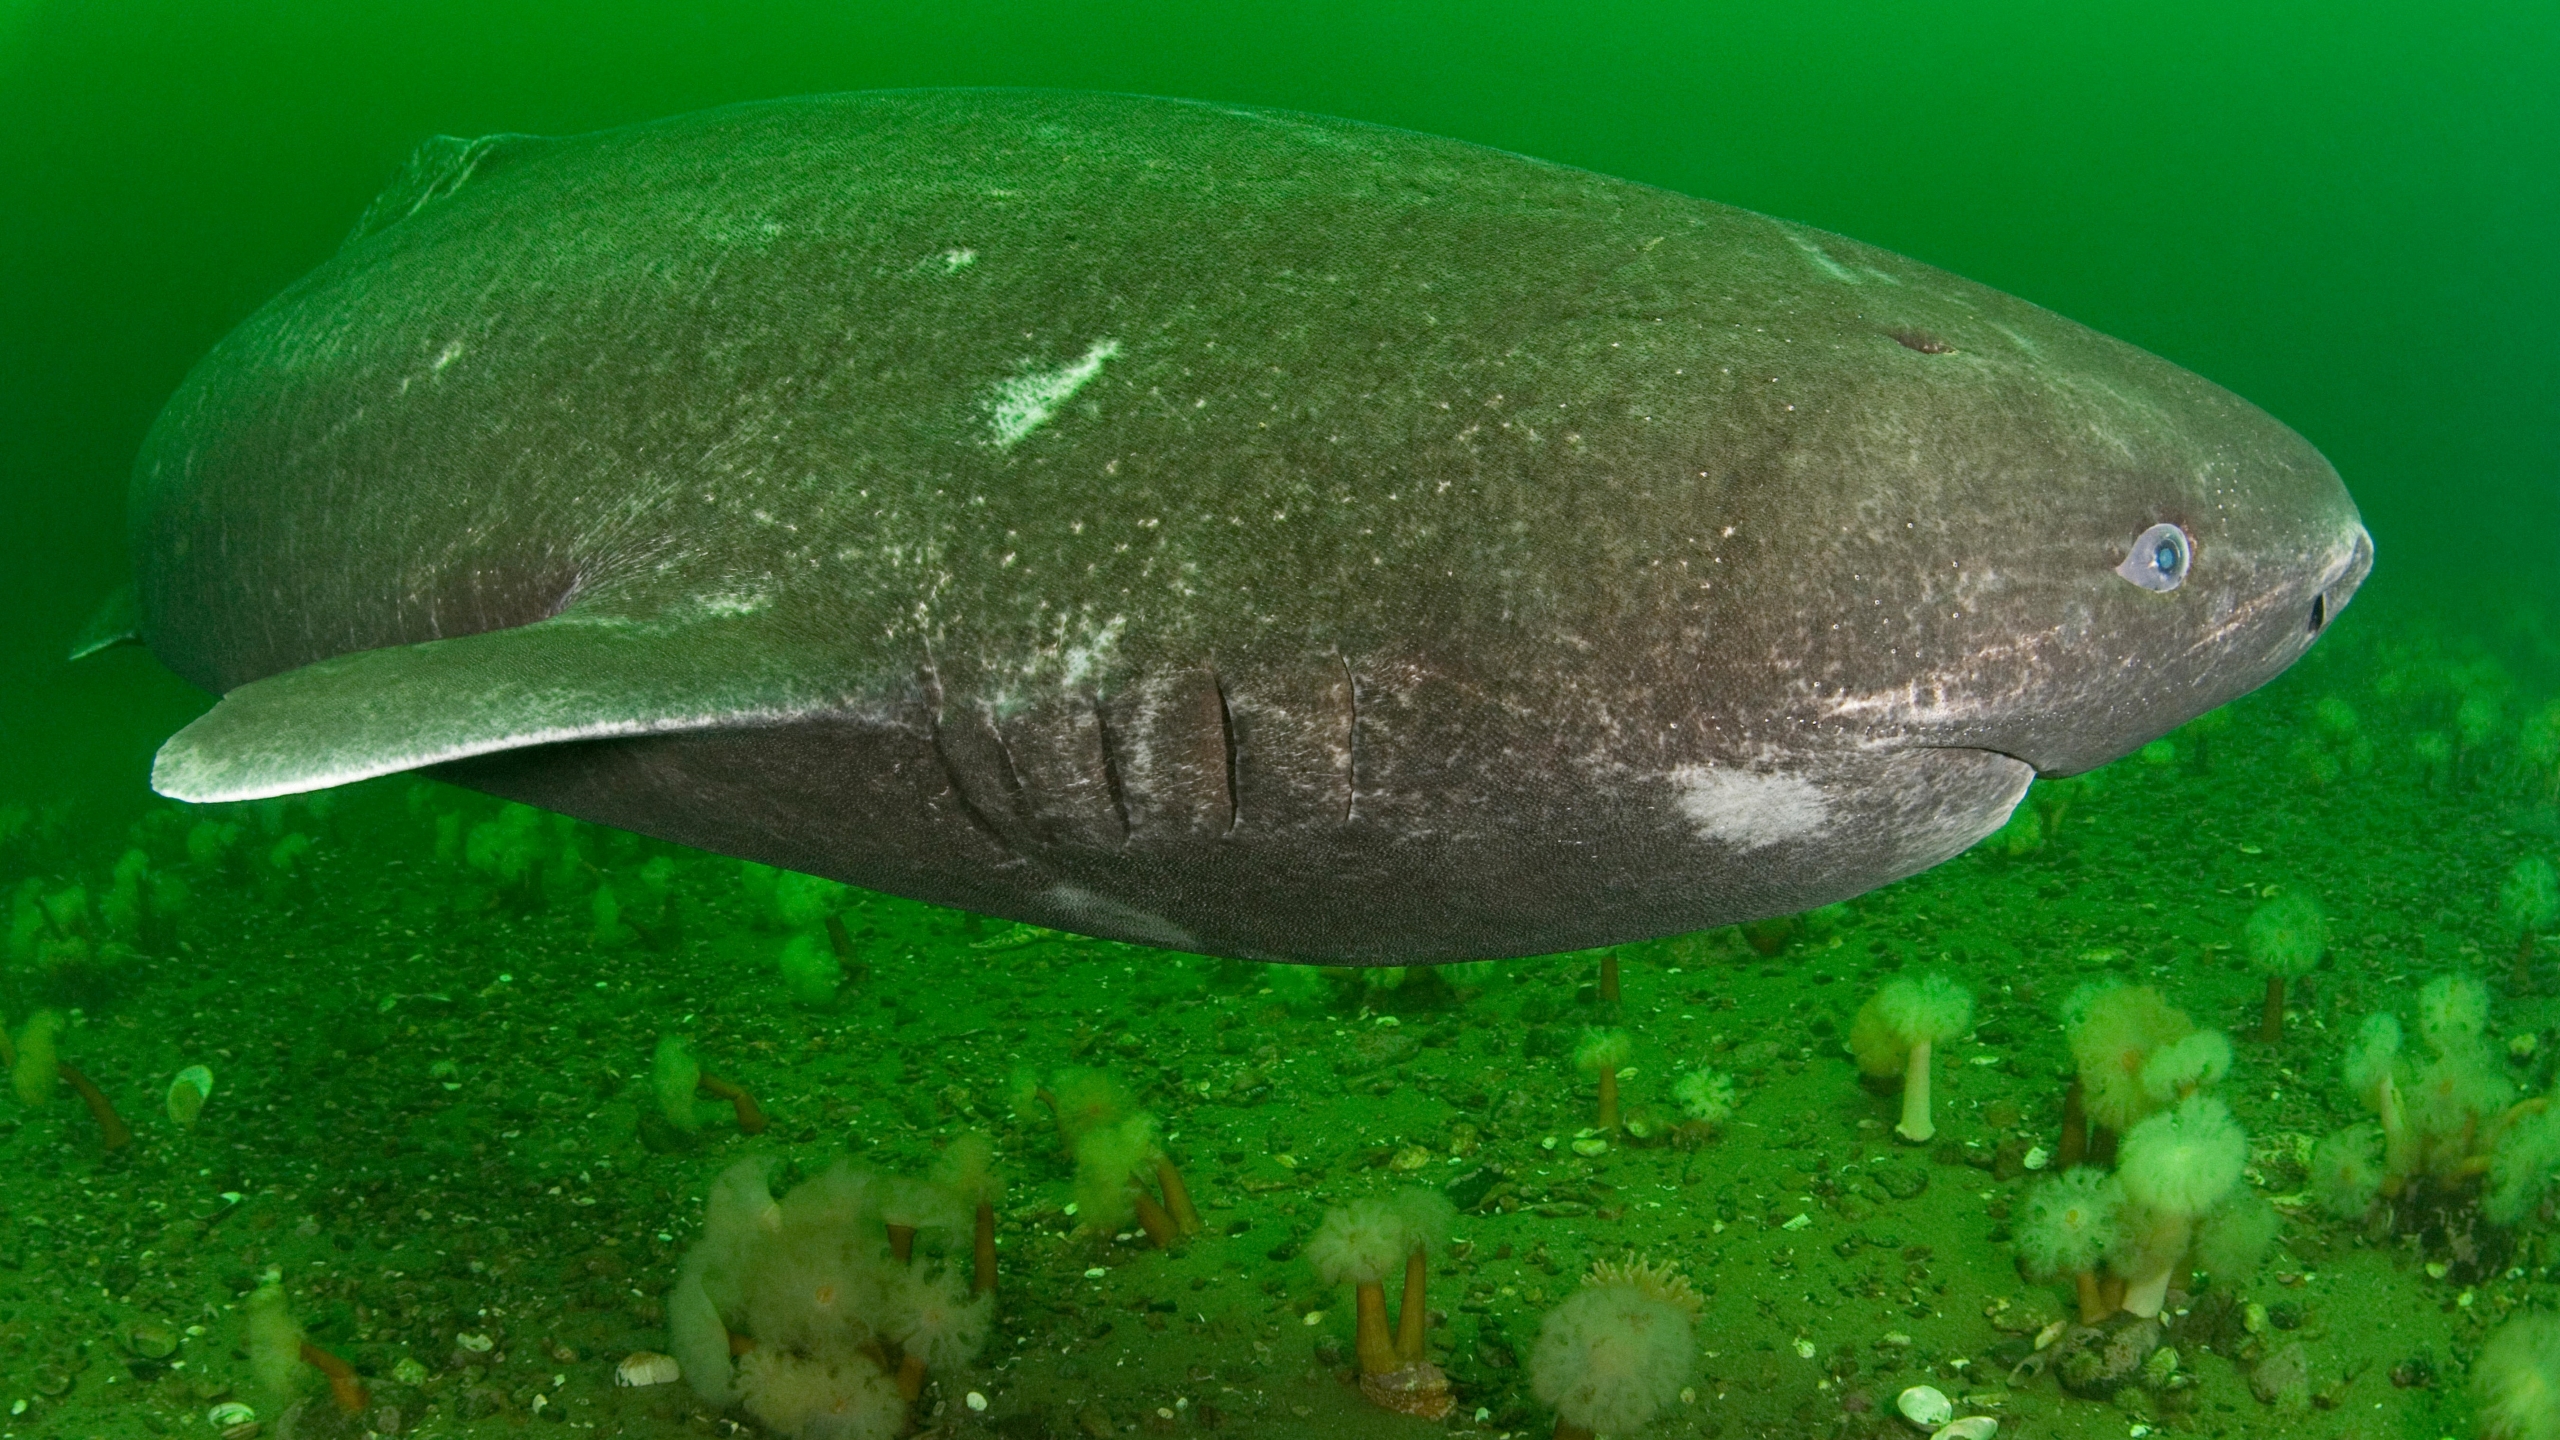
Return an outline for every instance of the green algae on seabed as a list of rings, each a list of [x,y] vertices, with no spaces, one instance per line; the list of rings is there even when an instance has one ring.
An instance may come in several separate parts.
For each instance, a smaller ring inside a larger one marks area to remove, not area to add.
[[[1370,1408],[1352,1382],[1351,1296],[1322,1286],[1300,1250],[1331,1208],[1427,1183],[1461,1210],[1432,1276],[1428,1354],[1451,1377],[1460,1434],[1545,1435],[1526,1367],[1541,1322],[1598,1259],[1676,1261],[1705,1298],[1695,1375],[1649,1436],[1902,1434],[1894,1397],[1923,1382],[2017,1435],[2112,1438],[2134,1424],[2211,1435],[2468,1433],[2465,1367],[2499,1317],[2560,1298],[2540,1206],[2502,1269],[2469,1278],[2423,1248],[2326,1215],[2309,1196],[2314,1142],[2363,1114],[2337,1076],[2353,1027],[2442,974],[2471,971],[2493,987],[2489,1037],[2518,1092],[2548,1088],[2560,970],[2539,962],[2530,994],[2507,994],[2517,941],[2499,890],[2519,860],[2551,852],[2553,760],[2533,743],[2547,648],[2499,658],[2376,615],[2230,715],[2082,780],[2041,784],[2021,823],[1942,870],[1798,921],[1620,947],[1621,1000],[1599,1000],[1596,954],[1368,976],[1230,963],[1093,942],[791,879],[415,782],[208,814],[156,807],[116,846],[82,848],[61,816],[0,819],[18,915],[0,995],[13,1026],[41,1005],[66,1015],[58,1040],[137,1126],[137,1143],[108,1160],[88,1114],[64,1101],[0,1111],[0,1435],[181,1434],[235,1401],[285,1430],[243,1357],[245,1300],[274,1266],[306,1335],[362,1372],[371,1408],[347,1418],[306,1388],[292,1433],[512,1433],[535,1417],[632,1435],[698,1433],[710,1422],[685,1385],[616,1386],[617,1362],[667,1345],[666,1296],[714,1175],[745,1154],[774,1156],[777,1192],[837,1157],[918,1175],[960,1134],[992,1134],[1004,1176],[996,1334],[974,1365],[932,1378],[915,1412],[938,1435],[1399,1436],[1422,1424]],[[2284,1216],[2273,1255],[2172,1302],[2169,1364],[2104,1401],[2066,1398],[2037,1364],[2037,1338],[2075,1309],[2069,1285],[2021,1279],[2012,1233],[2057,1141],[2069,1061],[2055,1006],[2085,980],[2147,983],[2235,1048],[2220,1095],[2250,1137],[2244,1185]],[[1016,1073],[1097,1072],[1153,1116],[1205,1219],[1205,1233],[1160,1252],[1135,1225],[1095,1235],[1080,1227],[1059,1117],[1011,1096]],[[1976,994],[1970,1031],[1935,1048],[1933,1142],[1897,1142],[1898,1078],[1866,1088],[1844,1044],[1852,1012],[1886,978],[1940,971]],[[2281,1042],[2256,1040],[2266,987],[2246,939],[2251,913],[2287,893],[2316,896],[2328,919],[2325,956],[2288,984]],[[670,1124],[651,1067],[662,1036],[754,1097],[771,1127],[748,1137],[725,1102]],[[1613,1132],[1573,1059],[1584,1030],[1624,1031]],[[165,1115],[169,1076],[201,1063],[223,1078],[190,1127]],[[131,892],[117,918],[48,896]]]

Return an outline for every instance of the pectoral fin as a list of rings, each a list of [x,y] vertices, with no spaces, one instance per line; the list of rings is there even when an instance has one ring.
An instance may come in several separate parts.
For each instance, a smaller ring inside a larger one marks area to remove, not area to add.
[[[761,612],[664,623],[564,616],[516,629],[347,654],[242,685],[163,745],[155,759],[151,784],[160,794],[191,802],[240,801],[304,792],[478,755],[561,742],[779,723],[848,704],[847,685],[822,648],[803,644]]]
[[[74,641],[67,658],[75,661],[120,645],[138,643],[140,622],[138,598],[135,586],[128,582],[111,594],[85,624]]]

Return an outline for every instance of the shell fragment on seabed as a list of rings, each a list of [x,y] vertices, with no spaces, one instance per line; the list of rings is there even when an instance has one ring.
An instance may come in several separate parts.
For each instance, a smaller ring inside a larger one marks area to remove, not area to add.
[[[1906,1419],[1923,1430],[1933,1430],[1947,1423],[1953,1415],[1954,1405],[1941,1391],[1929,1385],[1918,1385],[1903,1390],[1897,1400],[1897,1408]]]
[[[619,1387],[642,1387],[671,1383],[681,1378],[681,1367],[673,1357],[658,1352],[638,1351],[625,1357],[615,1368],[615,1382]]]

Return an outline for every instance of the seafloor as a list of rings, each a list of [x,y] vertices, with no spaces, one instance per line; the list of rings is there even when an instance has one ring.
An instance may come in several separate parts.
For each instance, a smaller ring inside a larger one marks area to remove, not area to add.
[[[66,1014],[59,1054],[98,1081],[135,1133],[117,1153],[69,1091],[33,1109],[0,1093],[0,1436],[216,1435],[211,1409],[238,1400],[268,1435],[735,1432],[677,1385],[617,1387],[616,1362],[667,1345],[662,1300],[718,1171],[754,1151],[811,1174],[834,1155],[914,1171],[964,1130],[992,1134],[1005,1172],[997,1332],[976,1367],[933,1377],[915,1413],[928,1435],[1395,1436],[1431,1427],[1369,1408],[1349,1379],[1350,1298],[1319,1283],[1297,1250],[1329,1205],[1422,1182],[1445,1186],[1465,1210],[1435,1279],[1433,1347],[1460,1399],[1445,1428],[1482,1436],[1547,1434],[1524,1368],[1540,1319],[1596,1257],[1675,1259],[1708,1296],[1690,1393],[1646,1434],[1741,1437],[1915,1434],[1893,1410],[1903,1387],[1929,1382],[2013,1436],[2448,1436],[2474,1433],[2465,1366],[2499,1318],[2558,1298],[2538,1222],[2489,1275],[2432,1277],[2422,1248],[2326,1217],[2303,1197],[2311,1141],[2361,1116],[2337,1079],[2344,1033],[2440,972],[2470,969],[2491,982],[2491,1032],[2524,1094],[2550,1080],[2560,963],[2515,996],[2496,895],[2511,864],[2554,845],[2543,690],[2555,646],[2528,618],[2456,639],[2416,621],[2359,613],[2291,674],[2213,723],[2079,782],[2038,785],[2041,845],[2008,841],[1810,919],[1622,947],[1627,1109],[1641,1130],[1586,1158],[1594,1098],[1570,1051],[1600,1014],[1592,954],[1405,976],[1399,986],[1089,942],[856,892],[842,913],[858,976],[831,1006],[796,1000],[775,968],[782,941],[736,863],[544,819],[537,866],[513,883],[474,867],[470,835],[500,808],[470,793],[403,780],[211,817],[241,827],[229,845],[180,808],[59,807],[0,816],[0,879],[38,903],[81,883],[92,918],[48,912],[22,924],[0,991],[12,1031],[43,1005]],[[2155,985],[2239,1052],[2219,1090],[2252,1135],[2247,1181],[2284,1214],[2282,1240],[2251,1277],[2186,1289],[2169,1335],[2178,1360],[2103,1401],[2066,1396],[2032,1358],[2069,1292],[2019,1278],[2007,1227],[2057,1134],[2069,1064],[2055,1006],[2079,982],[2109,974]],[[1159,1119],[1209,1224],[1178,1251],[1078,1228],[1054,1128],[1012,1111],[1009,1076],[1077,1064],[1111,1070]],[[1896,1144],[1894,1095],[1863,1086],[1841,1045],[1849,1014],[1883,976],[1943,966],[1980,992],[1973,1032],[1940,1052],[1938,1143]],[[369,1408],[342,1416],[312,1375],[298,1404],[259,1389],[244,1360],[243,1299],[273,1266],[308,1334],[368,1377]],[[2281,1047],[2254,1039],[2263,984],[2241,952],[2245,917],[2279,886],[2309,891],[2329,914],[2329,954],[2292,997]],[[774,1117],[760,1137],[717,1124],[692,1141],[649,1119],[651,1054],[674,1033]],[[1704,1066],[1735,1076],[1741,1103],[1721,1128],[1682,1127],[1671,1081]],[[668,909],[599,927],[595,886],[640,894],[644,862],[674,858]],[[164,882],[122,943],[104,906],[129,845]],[[215,1087],[192,1129],[165,1106],[172,1075],[201,1063]]]

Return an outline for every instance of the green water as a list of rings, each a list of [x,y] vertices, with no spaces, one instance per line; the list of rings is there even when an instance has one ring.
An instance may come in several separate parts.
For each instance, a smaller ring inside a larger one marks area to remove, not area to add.
[[[0,1018],[60,1015],[59,1056],[95,1081],[134,1135],[115,1150],[75,1095],[0,1100],[0,1437],[214,1433],[217,1404],[246,1404],[265,1433],[726,1433],[682,1385],[617,1387],[617,1362],[668,1345],[664,1303],[716,1175],[747,1153],[814,1175],[835,1155],[920,1174],[956,1136],[991,1135],[1003,1176],[998,1312],[985,1350],[927,1381],[917,1423],[948,1434],[1419,1434],[1350,1385],[1353,1305],[1298,1253],[1331,1208],[1428,1182],[1465,1204],[1433,1276],[1431,1344],[1467,1434],[1547,1434],[1527,1373],[1541,1321],[1596,1258],[1677,1260],[1706,1299],[1685,1392],[1644,1435],[1908,1435],[1893,1398],[1926,1382],[2016,1434],[2469,1435],[2468,1368],[2502,1319],[2560,1303],[2544,1211],[2494,1239],[2492,1262],[2316,1203],[2313,1144],[2366,1114],[2338,1077],[2351,1034],[2377,1008],[2416,1022],[2419,987],[2449,973],[2483,977],[2494,1082],[2541,1095],[2560,1047],[2560,965],[2515,980],[2499,888],[2517,862],[2560,850],[2548,706],[2560,692],[2551,542],[2560,532],[2560,20],[2535,5],[2055,7],[1445,6],[95,6],[0,0],[0,575],[0,884],[12,906]],[[2302,665],[2201,732],[2035,800],[2044,826],[1795,925],[1624,946],[1614,1014],[1585,955],[1377,984],[1090,943],[863,894],[830,897],[851,964],[836,995],[781,973],[795,922],[740,866],[395,780],[315,800],[189,814],[148,795],[149,752],[206,704],[134,649],[65,667],[64,642],[121,578],[125,469],[156,407],[213,339],[326,253],[422,135],[585,130],[733,100],[819,90],[945,84],[1072,85],[1298,107],[1466,137],[1812,223],[1911,254],[2122,336],[2248,396],[2320,445],[2354,489],[2381,558],[2355,606]],[[2030,1358],[2071,1291],[2019,1276],[2014,1243],[2073,1070],[2057,1007],[2084,980],[2147,983],[2236,1048],[2218,1093],[2250,1135],[2245,1185],[2284,1221],[2262,1263],[2181,1291],[2177,1364],[2102,1400],[2066,1395]],[[1081,1225],[1056,1126],[1011,1077],[1100,1068],[1158,1121],[1205,1221],[1173,1250]],[[1841,1044],[1861,1000],[1892,973],[1948,970],[1977,992],[1973,1029],[1940,1055],[1938,1141],[1897,1144],[1893,1094],[1862,1085]],[[2328,939],[2277,1043],[2260,1041],[2247,917],[2284,890],[2318,898]],[[307,1367],[278,1392],[249,1364],[248,1299],[271,1266],[307,1336],[361,1373],[369,1402],[344,1414]],[[753,1137],[717,1107],[687,1136],[649,1088],[653,1050],[677,1033],[772,1117]],[[1575,1039],[1610,1023],[1627,1031],[1626,1133],[1601,1137]],[[1673,1082],[1708,1067],[1737,1084],[1727,1121],[1684,1129]],[[215,1082],[192,1126],[169,1111],[171,1076],[200,1063]]]

